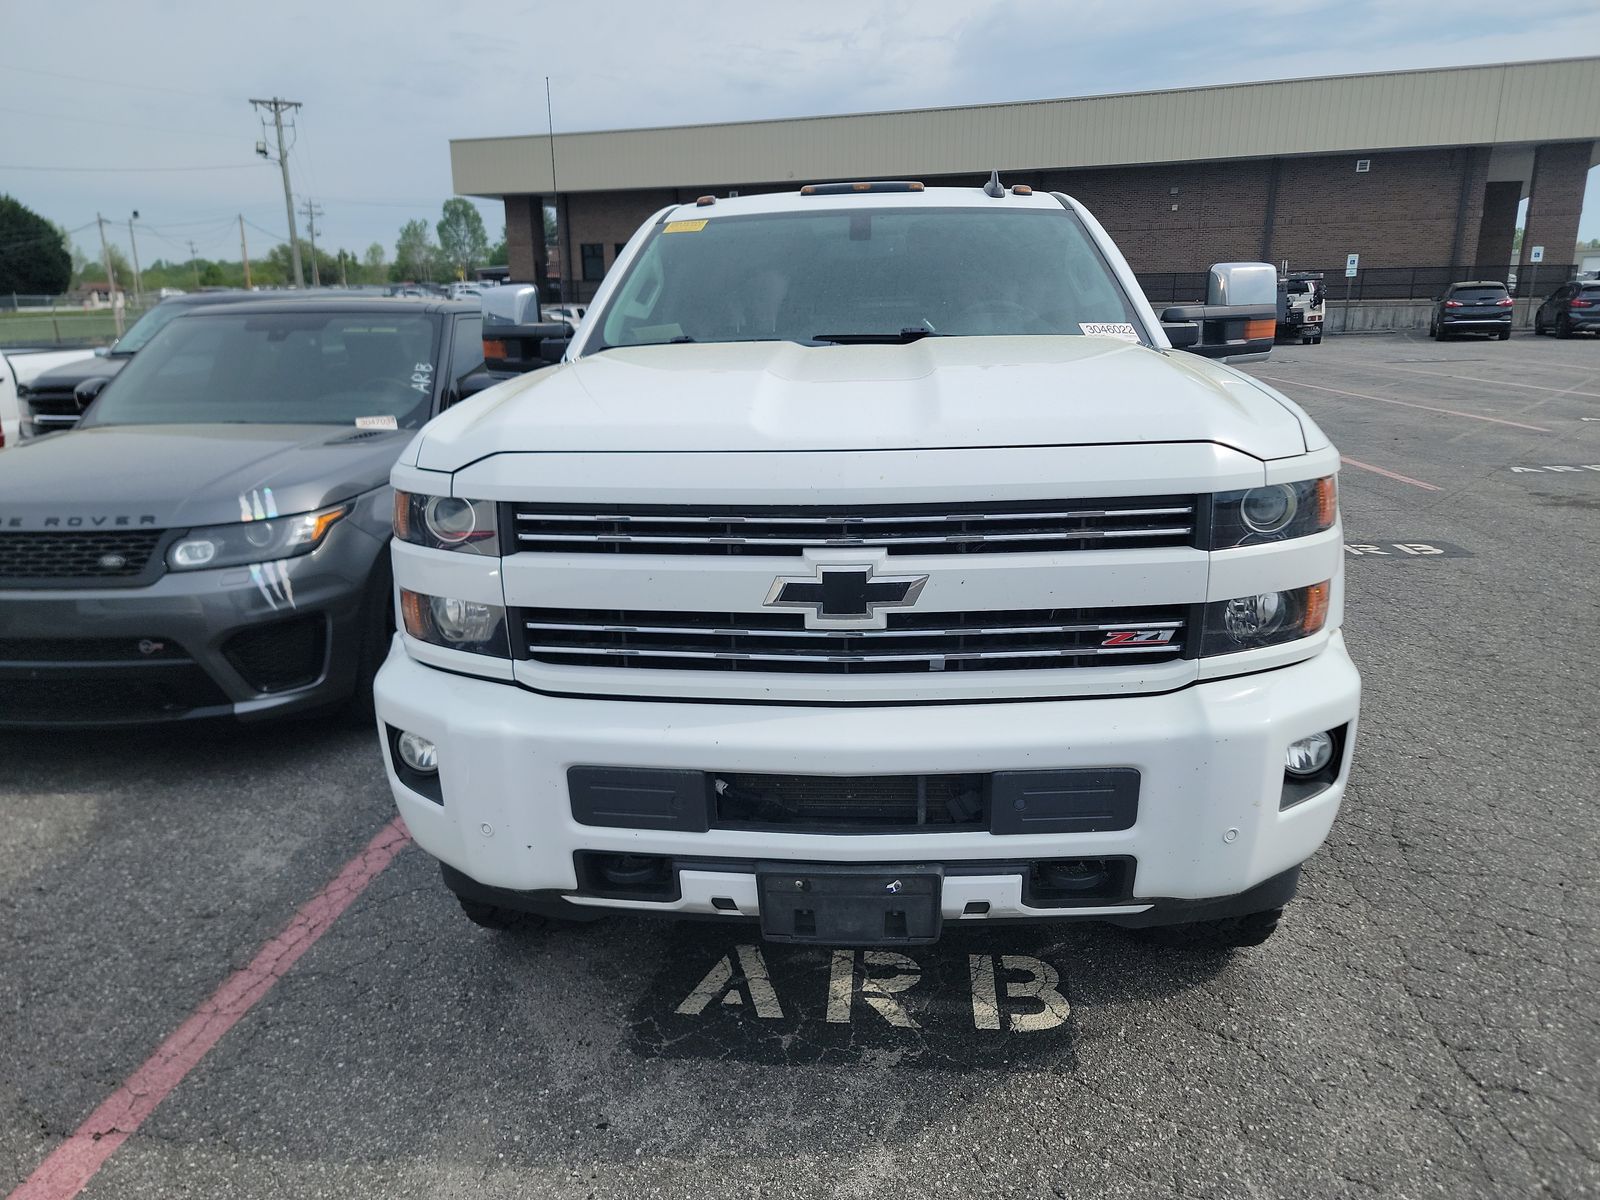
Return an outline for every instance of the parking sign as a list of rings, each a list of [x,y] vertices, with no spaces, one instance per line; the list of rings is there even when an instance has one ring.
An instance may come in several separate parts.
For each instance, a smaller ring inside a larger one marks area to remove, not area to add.
[[[1345,273],[1346,278],[1352,278],[1357,275],[1359,259],[1359,254],[1355,253],[1347,254]]]
[[[1530,253],[1529,262],[1535,264],[1543,262],[1544,253],[1544,246],[1532,246]]]

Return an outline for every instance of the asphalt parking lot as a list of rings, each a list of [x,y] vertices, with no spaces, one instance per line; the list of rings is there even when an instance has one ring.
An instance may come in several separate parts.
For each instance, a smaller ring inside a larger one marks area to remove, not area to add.
[[[310,722],[256,729],[0,735],[0,1194],[61,1197],[72,1169],[90,1175],[84,1197],[939,1196],[1094,1197],[1579,1196],[1600,1194],[1600,828],[1595,699],[1600,673],[1600,342],[1515,335],[1508,343],[1371,335],[1282,348],[1252,370],[1304,404],[1346,455],[1347,634],[1367,687],[1353,785],[1341,818],[1273,941],[1230,957],[1149,944],[1102,926],[951,932],[934,948],[845,964],[844,1002],[829,952],[763,947],[737,928],[618,919],[529,939],[480,931],[462,918],[426,856],[397,839],[373,735]],[[147,1095],[161,1100],[126,1141],[106,1098],[136,1109]]]

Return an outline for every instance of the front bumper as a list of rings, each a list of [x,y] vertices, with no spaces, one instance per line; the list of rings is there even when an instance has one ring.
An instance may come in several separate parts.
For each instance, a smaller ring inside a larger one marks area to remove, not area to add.
[[[397,638],[374,688],[380,724],[419,733],[438,745],[442,804],[402,784],[383,738],[388,778],[401,814],[419,846],[479,886],[541,895],[588,907],[749,916],[757,909],[754,862],[946,865],[943,906],[947,919],[1097,916],[1130,918],[1166,902],[1234,897],[1296,868],[1323,842],[1343,797],[1359,704],[1359,678],[1337,633],[1315,658],[1278,669],[1197,684],[1164,694],[1091,699],[854,708],[564,698],[430,668],[409,658]],[[1109,832],[999,835],[983,830],[849,834],[711,829],[705,833],[580,825],[568,799],[567,772],[572,765],[851,776],[1130,767],[1141,773],[1138,807],[1132,827]],[[1026,904],[1019,862],[1078,857],[1134,859],[1131,893],[1114,904],[1040,908]],[[678,879],[675,899],[660,901],[581,894],[574,854],[584,852],[669,855]],[[1337,778],[1322,792],[1282,810],[1284,750],[1296,738],[1340,727],[1348,729]]]
[[[384,545],[351,522],[343,522],[314,553],[267,566],[165,573],[147,587],[0,590],[0,727],[132,725],[227,716],[251,720],[315,708],[348,696],[356,680],[359,626],[371,569]]]

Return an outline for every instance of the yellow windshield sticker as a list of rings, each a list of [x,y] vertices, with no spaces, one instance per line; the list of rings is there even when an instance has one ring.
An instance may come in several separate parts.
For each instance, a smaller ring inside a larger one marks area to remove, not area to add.
[[[697,232],[703,230],[709,219],[701,219],[681,220],[670,222],[664,228],[664,233]]]

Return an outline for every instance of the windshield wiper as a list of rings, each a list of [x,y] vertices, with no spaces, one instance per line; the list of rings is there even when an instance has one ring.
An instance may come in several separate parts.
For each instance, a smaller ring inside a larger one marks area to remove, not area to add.
[[[905,328],[896,333],[820,333],[812,335],[812,341],[844,345],[865,344],[878,344],[899,345],[908,344],[932,336],[945,336],[925,327],[919,326]]]

